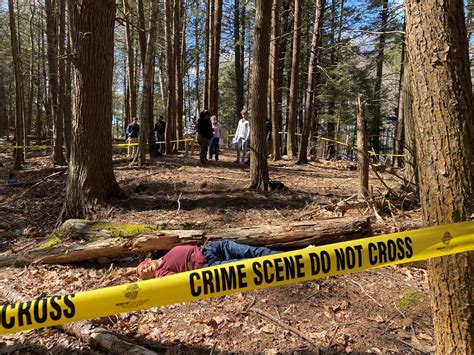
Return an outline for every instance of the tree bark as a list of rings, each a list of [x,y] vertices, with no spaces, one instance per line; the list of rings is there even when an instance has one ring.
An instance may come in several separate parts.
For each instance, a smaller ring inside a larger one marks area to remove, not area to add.
[[[123,0],[123,4],[125,13],[126,25],[126,40],[127,52],[128,74],[128,84],[129,106],[130,110],[129,113],[129,117],[132,119],[137,117],[137,97],[135,88],[136,86],[134,63],[134,46],[133,35],[130,23],[133,23],[133,20],[131,16],[129,16],[132,12],[129,4],[129,0]]]
[[[280,6],[281,8],[280,0],[273,0],[272,9],[272,36],[270,50],[270,58],[271,62],[270,71],[270,99],[271,105],[270,114],[272,125],[272,152],[273,162],[281,159],[280,125],[280,113],[279,109],[281,102],[281,95],[279,95],[279,67],[280,63],[279,59],[280,53],[279,47],[280,23]]]
[[[66,84],[71,78],[67,77],[66,62],[66,20],[65,1],[59,1],[58,10],[59,24],[58,45],[60,58],[58,65],[58,110],[59,118],[62,122],[62,134],[64,139],[66,155],[68,161],[70,156],[71,132],[68,132],[68,129],[71,129],[71,125],[67,122],[70,118],[70,112],[69,101],[67,97],[67,89]]]
[[[308,65],[308,73],[307,86],[305,98],[304,123],[299,151],[297,164],[307,164],[308,162],[307,155],[309,138],[311,127],[311,122],[313,118],[314,94],[316,87],[317,65],[319,58],[319,47],[322,37],[322,29],[324,13],[325,0],[317,0],[315,7],[315,17],[312,36],[312,41],[310,49],[310,57]]]
[[[219,77],[219,70],[220,48],[221,31],[222,13],[222,0],[212,0],[214,4],[211,8],[213,11],[212,34],[211,39],[212,43],[211,50],[211,55],[209,79],[210,80],[209,93],[209,110],[213,115],[218,115],[219,91],[218,87]]]
[[[402,48],[400,69],[399,92],[399,97],[397,111],[397,120],[395,129],[394,146],[394,154],[399,155],[403,154],[404,140],[404,105],[407,98],[404,92],[408,82],[405,82],[405,77],[404,68],[407,61],[407,57],[405,47],[405,36],[403,36],[402,43]],[[402,157],[393,156],[393,167],[398,168],[403,166],[403,161]]]
[[[150,158],[156,156],[156,150],[155,137],[153,129],[153,125],[152,114],[150,114],[151,107],[150,102],[153,98],[153,78],[156,36],[157,30],[157,20],[159,8],[159,1],[153,1],[149,20],[149,30],[146,43],[145,60],[143,70],[142,93],[142,99],[140,116],[140,120],[139,144],[137,152],[138,164],[141,165],[146,161],[146,148],[147,146]]]
[[[80,5],[73,1],[69,0],[68,4],[69,20],[71,32],[74,67],[75,84],[73,130],[73,136],[66,188],[66,194],[60,220],[87,216],[90,206],[97,202],[105,201],[122,193],[115,178],[112,166],[112,141],[111,137],[112,109],[112,88],[114,49],[114,42],[115,0],[104,0],[99,2],[94,0],[83,0]]]
[[[212,43],[211,36],[211,18],[212,14],[211,9],[211,5],[214,0],[206,0],[206,15],[205,38],[206,42],[205,49],[205,74],[203,106],[206,111],[209,107],[209,83],[210,59],[211,41]]]
[[[58,72],[58,35],[57,30],[58,24],[56,10],[56,0],[45,0],[46,24],[46,34],[48,49],[48,80],[50,91],[49,90],[50,97],[49,99],[53,125],[53,157],[52,155],[53,164],[58,165],[66,165],[66,163],[63,152],[63,119],[61,110],[59,108],[59,95]]]
[[[251,126],[250,143],[250,188],[267,191],[269,182],[266,136],[267,100],[269,65],[268,61],[270,42],[270,34],[268,30],[271,24],[271,17],[267,15],[271,10],[272,0],[257,0],[256,7],[254,38],[254,60],[252,68],[252,100],[253,122]]]
[[[166,134],[166,153],[170,154],[174,151],[171,142],[175,134],[174,123],[176,120],[176,76],[175,72],[176,66],[174,60],[175,56],[173,42],[174,44],[174,23],[173,19],[174,7],[173,5],[175,0],[165,0],[166,24],[166,53],[167,63],[168,85],[167,117]]]
[[[473,210],[474,197],[471,171],[472,155],[472,139],[469,127],[473,119],[472,91],[469,70],[468,52],[462,0],[452,0],[416,1],[412,0],[405,3],[406,17],[407,52],[410,65],[410,80],[413,100],[412,107],[417,147],[418,168],[420,178],[421,200],[425,225],[434,225],[464,221],[469,219]],[[429,260],[429,277],[435,333],[436,354],[474,354],[474,252],[443,257]],[[449,244],[449,235],[441,236]]]
[[[184,55],[186,52],[186,22],[183,15],[185,10],[181,0],[176,0],[175,15],[175,39],[176,37],[175,46],[176,80],[176,105],[176,137],[179,141],[183,139],[183,126],[184,98],[184,88],[183,83],[184,77],[183,73],[184,63]],[[177,145],[178,150],[184,150],[184,142],[178,142]]]
[[[365,101],[362,100],[362,97],[359,93],[356,106],[357,118],[357,164],[359,184],[358,187],[358,197],[361,199],[367,199],[368,195],[369,188],[368,184],[369,180],[369,161],[367,153],[368,149],[368,141],[366,124],[365,109]]]
[[[372,118],[371,133],[372,137],[371,144],[372,149],[378,154],[380,153],[380,132],[382,123],[381,110],[383,68],[385,56],[385,50],[386,36],[388,17],[388,0],[383,0],[382,8],[380,13],[381,23],[379,41],[377,45],[376,70],[376,78],[374,87],[373,120]]]
[[[5,80],[3,68],[0,67],[0,137],[2,137],[6,136],[6,132],[8,128],[8,117],[6,107],[5,82]]]
[[[241,8],[245,5],[239,0],[234,0],[234,29],[234,52],[235,74],[235,83],[236,87],[235,91],[236,95],[235,100],[235,109],[234,118],[237,122],[241,115],[241,110],[245,107],[244,98],[244,40],[242,37],[242,20],[241,22],[242,13]]]
[[[285,250],[300,248],[310,245],[323,245],[362,238],[371,234],[369,218],[335,218],[310,222],[301,222],[277,226],[272,225],[214,230],[156,230],[156,226],[139,226],[123,224],[116,224],[102,221],[72,220],[66,221],[52,238],[68,236],[68,240],[87,240],[87,243],[76,243],[72,244],[65,242],[49,248],[33,250],[24,255],[19,254],[0,258],[0,266],[13,265],[19,266],[34,263],[52,264],[61,263],[68,263],[118,255],[138,253],[160,250],[169,250],[179,244],[202,244],[209,240],[232,240],[244,244],[268,247]]]
[[[298,105],[299,72],[300,56],[300,47],[301,35],[300,31],[301,23],[301,0],[294,0],[294,15],[293,38],[292,60],[290,89],[289,96],[289,109],[287,121],[287,154],[289,159],[294,159],[297,153],[296,136],[297,109]]]
[[[200,38],[199,34],[200,28],[200,20],[201,16],[200,1],[196,0],[195,3],[195,17],[194,21],[195,39],[195,46],[194,50],[195,54],[195,59],[196,77],[195,84],[196,106],[196,111],[198,114],[201,110],[200,82],[201,78],[201,73],[200,69],[201,59]]]
[[[21,61],[19,53],[19,46],[16,25],[13,0],[8,0],[8,4],[10,23],[10,35],[12,54],[14,66],[15,80],[15,133],[16,145],[24,145],[24,134],[23,130],[24,114],[24,98],[23,81],[21,69]],[[14,169],[21,169],[21,165],[24,161],[24,154],[23,149],[14,149]]]

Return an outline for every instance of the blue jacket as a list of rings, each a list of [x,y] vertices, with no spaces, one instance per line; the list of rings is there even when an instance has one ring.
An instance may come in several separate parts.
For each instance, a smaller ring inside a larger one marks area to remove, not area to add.
[[[130,123],[127,127],[126,132],[126,137],[129,138],[138,138],[139,134],[139,130],[140,128],[139,124]]]

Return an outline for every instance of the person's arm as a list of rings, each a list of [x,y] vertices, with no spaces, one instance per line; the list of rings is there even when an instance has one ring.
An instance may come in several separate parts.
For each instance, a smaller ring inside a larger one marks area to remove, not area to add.
[[[246,134],[245,141],[248,141],[249,140],[250,130],[250,125],[248,120],[246,123]]]
[[[237,127],[237,128],[235,132],[234,138],[238,138],[238,133],[241,126],[241,122],[240,119]]]

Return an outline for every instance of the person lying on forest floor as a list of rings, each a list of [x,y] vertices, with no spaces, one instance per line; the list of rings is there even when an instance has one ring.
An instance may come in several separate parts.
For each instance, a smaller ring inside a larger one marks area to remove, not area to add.
[[[218,241],[212,241],[201,247],[193,245],[181,245],[173,248],[161,258],[157,259],[152,259],[148,258],[141,262],[135,270],[140,278],[145,279],[150,279],[201,268],[208,266],[212,266],[240,260],[280,253],[265,247],[257,247],[237,243],[233,241],[220,240]]]

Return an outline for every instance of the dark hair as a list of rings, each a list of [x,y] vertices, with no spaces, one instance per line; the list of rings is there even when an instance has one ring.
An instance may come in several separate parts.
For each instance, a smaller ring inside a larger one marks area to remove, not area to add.
[[[211,115],[210,111],[206,110],[202,111],[200,113],[200,119],[202,118],[206,118],[211,116]]]

